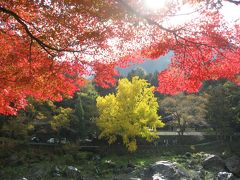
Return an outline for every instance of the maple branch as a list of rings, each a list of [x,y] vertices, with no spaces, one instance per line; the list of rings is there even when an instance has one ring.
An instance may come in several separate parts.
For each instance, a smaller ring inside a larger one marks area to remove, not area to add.
[[[51,46],[46,44],[38,38],[33,35],[30,31],[27,25],[25,24],[23,19],[14,12],[3,7],[0,7],[0,12],[2,12],[8,14],[16,19],[16,21],[20,23],[23,27],[26,32],[30,38],[34,40],[49,54],[53,57],[55,56],[50,53],[52,52],[49,52],[46,48],[54,50],[58,50],[55,48],[51,47]]]
[[[124,6],[129,12],[131,12],[141,18],[146,20],[150,25],[155,25],[161,29],[167,32],[172,33],[176,33],[174,32],[178,31],[178,29],[172,30],[173,29],[169,29],[163,26],[149,18],[143,15],[135,10],[130,6],[123,0],[115,0]]]
[[[22,25],[25,31],[29,37],[37,42],[47,53],[53,57],[55,56],[48,50],[48,49],[59,52],[64,52],[62,51],[69,52],[82,52],[82,51],[66,49],[57,48],[45,43],[34,35],[33,34],[29,29],[26,23],[24,22],[27,22],[14,12],[1,6],[0,7],[0,12],[6,13],[7,14],[13,17],[14,17],[15,20]]]
[[[174,37],[177,43],[180,43],[180,40],[179,42],[178,38],[190,43],[200,45],[198,46],[203,46],[212,47],[207,44],[199,42],[196,42],[186,39],[178,34],[176,33],[179,31],[183,29],[183,27],[176,29],[169,29],[161,25],[155,21],[143,15],[135,10],[130,6],[123,0],[115,0],[124,6],[129,11],[141,18],[145,19],[150,25],[154,25],[163,30],[172,34],[173,34]],[[185,45],[183,43],[181,43],[181,44]]]
[[[176,35],[176,39],[178,37],[179,38],[186,42],[197,45],[198,46],[205,46],[211,48],[216,48],[216,46],[213,46],[205,43],[197,42],[187,39],[179,35]],[[187,44],[181,43],[182,45],[186,45],[187,47]]]
[[[31,37],[29,48],[29,61],[31,64],[32,60],[32,47],[33,41]]]
[[[240,4],[240,1],[238,0],[225,0],[231,3],[235,3],[233,4],[238,5]]]
[[[30,66],[29,70],[29,74],[32,75],[33,68],[32,67],[32,50],[33,40],[31,37],[29,47],[29,61],[28,59],[29,63],[29,67]]]
[[[173,17],[184,16],[191,15],[197,12],[198,12],[204,8],[202,7],[200,8],[195,10],[191,12],[179,14],[166,15],[169,17]]]

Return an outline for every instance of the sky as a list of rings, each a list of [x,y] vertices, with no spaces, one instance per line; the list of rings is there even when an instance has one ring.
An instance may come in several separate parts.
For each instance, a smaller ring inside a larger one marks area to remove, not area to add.
[[[154,73],[156,71],[160,72],[161,71],[167,68],[170,62],[171,57],[173,54],[173,52],[169,52],[168,54],[159,58],[155,60],[146,60],[141,64],[135,64],[127,68],[121,68],[117,67],[116,69],[119,71],[122,76],[127,76],[127,75],[130,71],[139,67],[143,68],[147,73]]]

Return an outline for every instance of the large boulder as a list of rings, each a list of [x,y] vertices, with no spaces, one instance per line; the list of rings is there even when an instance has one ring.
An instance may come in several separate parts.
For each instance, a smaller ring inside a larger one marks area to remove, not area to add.
[[[145,170],[143,179],[150,180],[150,179],[157,180],[184,180],[191,179],[187,172],[183,172],[185,171],[179,169],[176,165],[176,164],[166,161],[158,161]]]
[[[225,164],[221,157],[220,157],[216,155],[209,155],[203,162],[203,168],[210,171],[221,171],[225,169]]]
[[[228,172],[220,172],[216,175],[218,176],[214,179],[219,180],[234,180],[235,178],[233,174]]]
[[[225,160],[226,166],[229,171],[238,176],[240,176],[240,158],[237,156],[233,156]]]

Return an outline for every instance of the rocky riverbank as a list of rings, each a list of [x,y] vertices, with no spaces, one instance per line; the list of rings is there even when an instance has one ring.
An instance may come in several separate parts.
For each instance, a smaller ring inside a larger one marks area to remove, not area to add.
[[[240,179],[240,158],[235,155],[220,155],[210,154],[202,152],[194,153],[187,152],[183,155],[161,154],[146,154],[108,155],[102,156],[98,154],[86,152],[79,152],[75,154],[71,153],[63,155],[43,154],[31,154],[25,153],[25,155],[13,154],[1,160],[2,166],[0,173],[1,180],[36,180],[53,179],[96,180],[143,180],[194,180],[206,180],[210,179],[219,180],[231,180]]]

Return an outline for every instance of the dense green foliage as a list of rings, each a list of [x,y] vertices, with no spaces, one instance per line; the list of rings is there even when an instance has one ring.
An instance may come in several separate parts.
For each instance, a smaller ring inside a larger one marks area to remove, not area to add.
[[[35,136],[39,138],[41,142],[46,142],[50,137],[62,138],[66,138],[71,142],[80,142],[77,140],[94,139],[99,136],[104,137],[112,143],[119,137],[123,138],[124,144],[133,151],[136,147],[136,141],[135,137],[142,137],[150,140],[155,137],[154,132],[158,125],[153,125],[154,119],[157,120],[157,115],[149,115],[158,113],[163,119],[171,114],[173,118],[166,122],[165,129],[158,129],[158,131],[169,130],[177,131],[180,135],[191,128],[191,131],[207,131],[211,133],[215,132],[218,138],[222,140],[231,140],[233,135],[240,131],[240,87],[225,80],[205,82],[199,94],[187,94],[185,93],[174,96],[167,96],[154,92],[154,95],[157,99],[160,108],[155,101],[151,104],[148,98],[152,98],[153,87],[149,88],[150,84],[155,86],[157,82],[157,73],[148,73],[143,70],[138,68],[133,70],[127,75],[128,79],[132,78],[136,81],[142,82],[134,85],[127,80],[120,77],[119,86],[113,87],[109,89],[105,89],[98,87],[90,82],[74,95],[72,99],[66,98],[61,102],[54,102],[50,101],[42,102],[37,102],[33,99],[29,98],[29,105],[25,110],[21,110],[17,116],[0,116],[0,136],[15,139],[28,141]],[[98,106],[104,106],[97,111],[96,98],[98,97]],[[149,91],[141,91],[141,87],[148,87]],[[136,79],[136,75],[146,80]],[[98,95],[105,96],[105,100]],[[151,106],[155,108],[147,108]],[[98,120],[96,125],[96,118]]]
[[[210,85],[207,90],[208,94],[209,94],[208,103],[207,120],[210,125],[217,133],[222,140],[226,139],[227,134],[228,135],[232,135],[236,132],[240,130],[240,88],[234,84],[229,82],[221,82],[218,84]]]
[[[207,111],[206,106],[207,100],[204,96],[196,95],[188,95],[180,94],[176,96],[168,96],[161,100],[160,101],[160,107],[167,113],[172,115],[175,119],[176,120],[172,123],[177,125],[179,135],[180,133],[182,136],[187,127],[196,127],[200,125],[206,125],[206,121],[205,116]]]
[[[61,102],[54,102],[50,101],[42,102],[37,102],[33,99],[29,99],[29,105],[24,111],[20,111],[17,116],[1,116],[0,121],[0,134],[3,136],[9,137],[17,139],[28,139],[28,136],[36,136],[40,138],[41,142],[46,142],[47,139],[51,137],[66,138],[74,141],[80,138],[85,138],[89,136],[96,136],[95,118],[97,117],[96,102],[97,93],[92,85],[90,84],[82,88],[81,92],[76,93],[73,99],[66,98]]]

